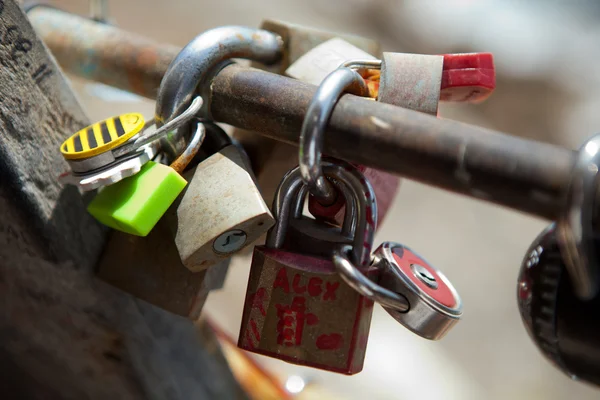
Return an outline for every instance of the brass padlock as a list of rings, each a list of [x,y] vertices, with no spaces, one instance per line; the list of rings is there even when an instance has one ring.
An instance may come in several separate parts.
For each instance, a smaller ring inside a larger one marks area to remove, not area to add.
[[[167,217],[175,235],[175,241],[182,263],[192,272],[202,271],[211,266],[230,257],[259,238],[274,224],[274,220],[257,187],[256,181],[243,148],[233,143],[224,131],[213,124],[207,135],[207,141],[210,136],[216,136],[221,147],[201,161],[194,169],[184,174],[189,184],[176,206],[170,209]]]
[[[373,306],[373,302],[350,287],[337,272],[332,260],[334,251],[340,246],[351,244],[351,257],[359,266],[368,265],[377,212],[372,189],[368,185],[369,193],[360,193],[356,190],[359,179],[350,171],[354,168],[347,164],[324,163],[324,170],[327,175],[335,178],[345,189],[340,191],[348,196],[348,221],[341,229],[301,215],[307,189],[302,183],[299,168],[292,170],[285,176],[278,189],[273,207],[277,221],[275,227],[268,233],[266,246],[255,246],[244,308],[238,346],[247,350],[293,363],[351,375],[362,371]],[[308,241],[289,239],[288,232],[294,229]]]

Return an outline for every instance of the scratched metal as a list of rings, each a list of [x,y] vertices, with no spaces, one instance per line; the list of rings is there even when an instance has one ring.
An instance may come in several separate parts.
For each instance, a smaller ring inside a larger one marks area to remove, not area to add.
[[[562,193],[570,180],[570,174],[576,156],[572,150],[516,137],[486,129],[449,120],[440,119],[410,110],[347,95],[338,102],[325,137],[324,152],[334,157],[380,169],[428,184],[552,220],[560,213]],[[70,72],[146,96],[156,93],[130,83],[126,76],[135,75],[147,86],[156,87],[168,64],[148,65],[136,46],[142,38],[114,28],[77,28],[72,25],[96,23],[64,14],[52,14],[40,7],[31,13],[32,22],[62,65]],[[265,72],[233,65],[224,68],[213,80],[211,102],[212,113],[216,120],[291,144],[296,144],[305,112],[316,88],[298,81]],[[144,41],[146,52],[156,59],[176,54],[171,48]],[[78,63],[89,59],[90,52],[97,68],[80,68]],[[86,47],[70,44],[74,41],[87,43]],[[124,54],[129,63],[123,63]],[[136,49],[131,55],[125,52]]]
[[[198,273],[192,273],[181,263],[178,251],[171,237],[171,233],[165,221],[161,220],[148,236],[142,237],[130,235],[117,231],[112,232],[98,266],[97,276],[106,282],[128,293],[149,303],[168,311],[194,320],[198,318],[208,294],[209,290],[205,287],[205,271]]]
[[[332,261],[258,246],[254,251],[238,344],[243,349],[283,360],[292,363],[350,375],[362,371],[374,302],[363,297],[347,285],[336,271]]]
[[[440,56],[383,52],[382,63],[378,96],[378,101],[403,107],[427,113],[433,115],[437,115],[441,88],[444,57]]]
[[[35,7],[28,14],[29,19],[40,36],[64,69],[74,74],[126,90],[148,98],[155,99],[162,78],[168,67],[180,50],[175,46],[163,45],[158,46],[155,42],[138,35],[127,33],[127,40],[123,40],[122,31],[110,25],[96,22],[49,7]]]

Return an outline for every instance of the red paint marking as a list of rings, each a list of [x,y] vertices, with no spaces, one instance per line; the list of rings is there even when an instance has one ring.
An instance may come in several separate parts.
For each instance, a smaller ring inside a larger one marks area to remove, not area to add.
[[[347,369],[352,370],[356,368],[357,372],[361,370],[364,362],[364,351],[363,354],[363,359],[360,364],[360,368],[355,367],[354,358],[359,334],[362,331],[359,329],[363,318],[367,318],[371,319],[374,302],[364,297],[361,297],[358,306],[356,310],[349,349],[347,364]],[[363,332],[368,337],[370,325],[368,325]],[[363,314],[365,313],[369,314],[366,316]]]
[[[299,294],[303,294],[306,290],[307,289],[306,285],[304,286],[299,286],[301,277],[300,274],[297,273],[294,277],[292,285],[292,287],[295,293]]]
[[[323,296],[323,300],[336,300],[336,291],[340,285],[340,282],[335,282],[331,283],[329,282],[325,282],[326,284],[326,291]]]
[[[259,288],[256,293],[252,294],[251,300],[252,308],[258,308],[262,316],[266,316],[266,312],[264,308],[263,304],[265,300],[267,293],[265,288]]]
[[[246,340],[248,348],[252,349],[253,351],[255,348],[255,346],[250,335],[250,331],[247,329],[246,328],[245,337],[246,335]]]
[[[456,306],[456,300],[452,292],[446,283],[441,280],[436,270],[431,267],[427,262],[419,257],[411,251],[405,247],[402,249],[393,247],[392,252],[394,259],[406,276],[420,289],[441,304],[452,308]],[[425,268],[435,277],[438,284],[437,289],[432,289],[415,276],[411,268],[411,264],[419,264]]]
[[[285,293],[289,293],[289,286],[286,269],[285,267],[282,267],[278,272],[273,284],[273,289],[280,287]]]
[[[278,336],[277,341],[278,345],[293,346],[298,346],[302,344],[304,328],[305,323],[309,325],[314,325],[319,322],[318,317],[314,314],[310,313],[306,313],[306,298],[299,296],[293,298],[292,305],[276,304],[278,319],[277,328]]]
[[[262,339],[260,338],[260,334],[258,330],[257,324],[256,324],[255,320],[251,319],[250,322],[251,327],[254,335],[258,343]]]
[[[334,333],[329,335],[325,334],[320,335],[316,340],[316,347],[321,350],[335,350],[341,348],[343,344],[343,339],[342,334]]]
[[[322,285],[323,281],[321,278],[317,277],[311,277],[308,284],[308,292],[310,296],[315,297],[319,296],[322,292]]]

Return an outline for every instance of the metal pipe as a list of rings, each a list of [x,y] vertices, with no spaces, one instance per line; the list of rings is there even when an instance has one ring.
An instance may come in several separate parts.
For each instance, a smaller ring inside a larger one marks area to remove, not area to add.
[[[568,149],[519,138],[482,128],[439,118],[346,94],[339,101],[333,113],[325,139],[325,154],[388,171],[418,181],[545,218],[555,220],[562,210],[563,192],[568,185],[577,154]],[[66,71],[154,99],[162,76],[178,51],[171,46],[158,45],[136,35],[59,11],[37,6],[29,14],[33,25]],[[254,69],[231,65],[221,70],[212,81],[210,102],[212,114],[217,121],[244,128],[281,141],[297,144],[303,118],[317,87],[291,79]]]
[[[171,62],[179,52],[180,48],[170,45],[159,44],[142,36],[124,31],[107,24],[97,22],[53,8],[38,4],[27,13],[34,28],[64,69],[71,74],[113,86],[148,98],[155,99],[162,78]]]

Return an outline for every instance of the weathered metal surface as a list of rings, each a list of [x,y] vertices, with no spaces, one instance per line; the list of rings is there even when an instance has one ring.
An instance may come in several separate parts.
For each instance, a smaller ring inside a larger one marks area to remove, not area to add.
[[[260,28],[279,34],[283,40],[283,54],[280,62],[272,66],[261,65],[253,62],[252,66],[263,70],[283,75],[290,65],[295,62],[304,54],[315,47],[333,38],[340,38],[369,54],[379,55],[382,51],[377,41],[353,35],[343,34],[322,30],[278,20],[264,20]],[[260,187],[267,204],[272,204],[274,193],[284,174],[297,164],[297,147],[285,143],[279,142],[244,129],[235,129],[233,135],[245,148],[251,160]]]
[[[522,139],[490,130],[454,121],[440,119],[421,113],[345,94],[336,105],[325,138],[324,152],[332,156],[384,170],[435,186],[554,220],[559,213],[563,188],[569,180],[575,152],[560,147]],[[279,76],[238,66],[228,66],[213,81],[212,113],[219,121],[253,130],[278,140],[294,144],[298,142],[299,131],[307,108],[316,90],[314,86]]]
[[[1,0],[0,5],[0,134],[0,344],[0,382],[3,398],[50,399],[116,398],[133,399],[243,398],[212,336],[204,335],[201,341],[192,322],[164,313],[158,313],[147,305],[138,305],[132,298],[93,279],[92,270],[103,245],[105,231],[86,213],[84,201],[75,188],[62,188],[55,178],[68,167],[59,152],[60,142],[89,122],[57,65],[36,34],[15,0]]]
[[[395,173],[421,182],[549,219],[555,219],[560,210],[562,192],[568,183],[576,155],[573,151],[555,146],[522,139],[490,130],[453,121],[434,118],[417,112],[346,95],[339,101],[333,114],[325,140],[325,152],[336,157]],[[219,121],[247,129],[289,144],[296,144],[304,114],[316,89],[314,86],[265,72],[233,65],[223,69],[213,80],[211,105],[213,116]],[[119,41],[112,40],[115,49],[97,54],[107,72],[102,75],[104,82],[128,90],[136,89],[120,76],[124,73],[116,67],[118,48],[127,48],[140,39],[122,31],[114,30]],[[68,70],[91,79],[98,78],[98,71],[85,71],[73,65],[74,61],[85,57],[89,49],[67,47],[68,41],[64,43],[54,40],[49,43],[61,63],[64,53],[71,52],[64,62]],[[40,18],[41,8],[31,13],[39,13],[34,23],[44,25],[40,31],[43,37],[56,35],[71,36],[69,32],[49,19]],[[128,72],[135,70],[141,76],[147,74],[139,68],[144,64],[133,61]],[[83,39],[98,44],[111,37],[106,35]],[[157,45],[149,46],[154,54],[167,52]]]
[[[161,220],[147,237],[135,236],[116,231],[112,232],[98,266],[97,276],[108,283],[134,296],[173,313],[192,319],[197,319],[208,294],[208,290],[203,289],[204,273],[193,274],[181,263],[177,249],[171,238],[171,233],[165,221]]]
[[[281,36],[284,42],[284,49],[283,56],[280,62],[273,66],[266,66],[261,69],[282,75],[290,65],[307,52],[320,44],[336,37],[340,38],[366,52],[375,56],[379,55],[381,51],[380,45],[377,41],[354,35],[344,34],[318,29],[283,21],[267,19],[262,23],[261,28],[278,34]]]
[[[430,114],[437,115],[441,88],[443,64],[444,60],[443,56],[422,55],[384,52],[381,69],[381,76],[378,94],[378,101]]]
[[[164,218],[169,225],[175,237],[174,241],[182,264],[193,272],[203,271],[217,263],[228,259],[243,248],[250,245],[266,232],[274,224],[274,220],[257,187],[251,170],[247,164],[242,150],[231,144],[199,163],[195,170],[188,172],[185,176],[189,182],[188,186],[179,201],[175,202]],[[217,241],[221,236],[224,241],[218,245]]]
[[[373,302],[363,297],[344,282],[331,261],[258,245],[254,250],[238,345],[243,349],[284,360],[293,363],[346,374],[355,374],[362,370],[373,308]]]
[[[148,98],[155,99],[163,76],[171,62],[180,50],[175,46],[163,45],[159,47],[156,43],[141,36],[130,33],[124,42],[121,30],[109,25],[96,22],[52,8],[40,6],[33,8],[27,15],[38,33],[65,70],[77,75],[120,88]]]

